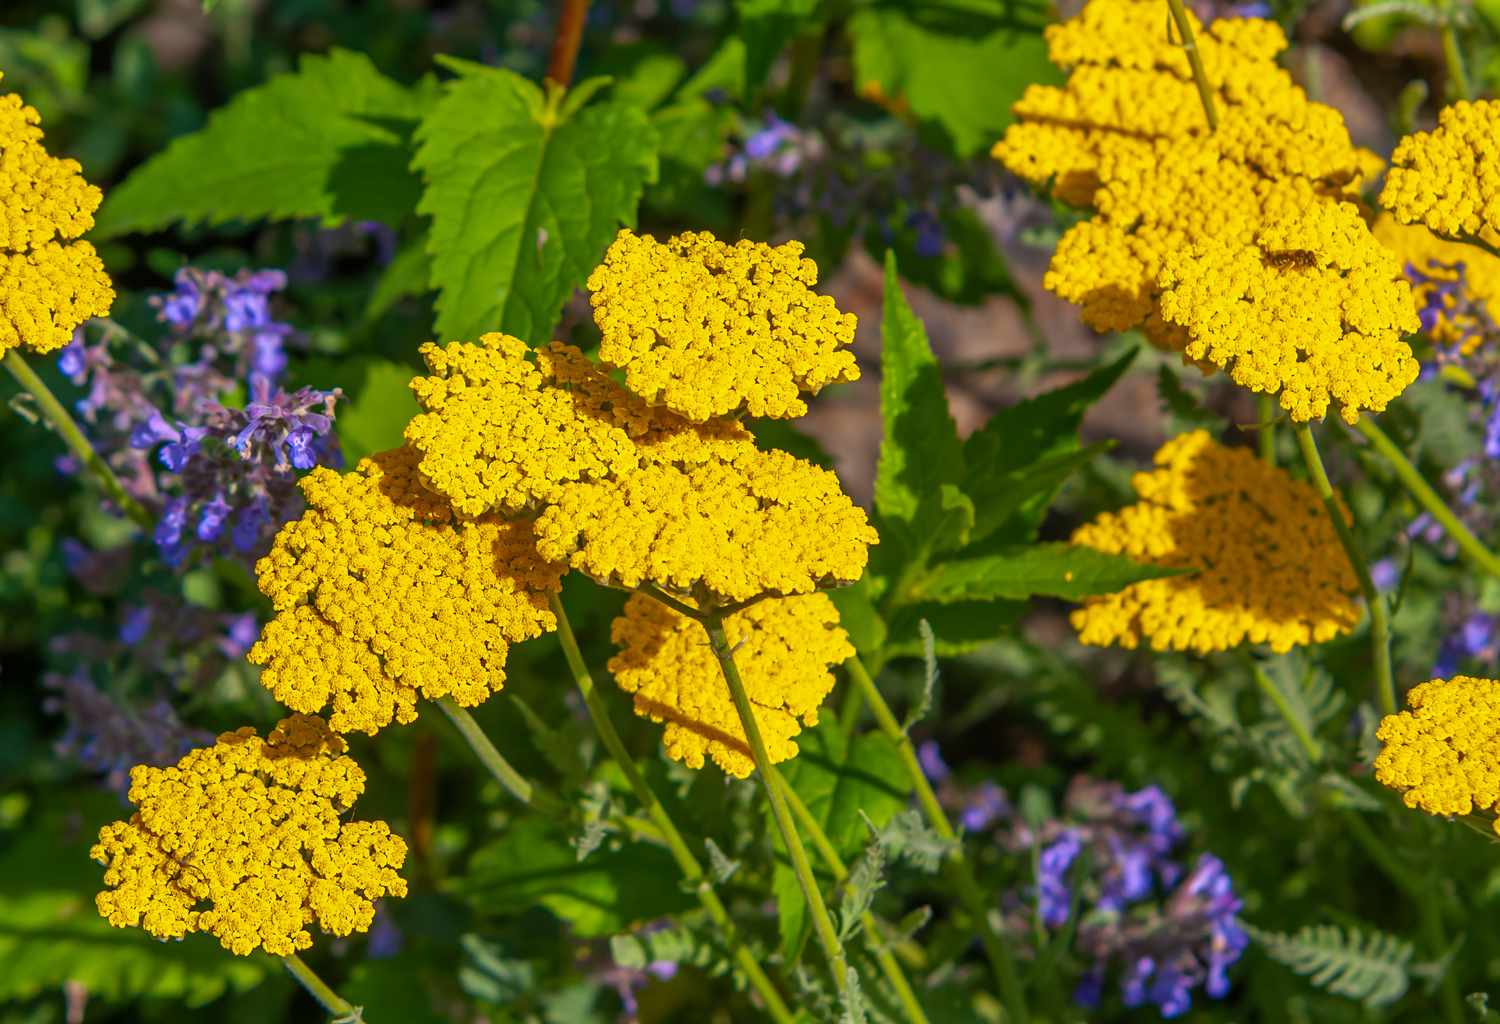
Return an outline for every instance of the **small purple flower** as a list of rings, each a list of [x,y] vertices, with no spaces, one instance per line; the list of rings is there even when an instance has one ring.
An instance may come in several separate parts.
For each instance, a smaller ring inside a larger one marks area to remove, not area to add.
[[[919,762],[924,774],[932,784],[941,784],[951,776],[951,771],[942,757],[938,744],[935,740],[925,740],[919,744],[917,752]]]
[[[76,384],[86,368],[86,356],[84,346],[79,332],[75,332],[73,340],[59,352],[58,366],[60,371]]]
[[[133,646],[140,643],[150,628],[153,616],[151,606],[135,606],[127,608],[119,630],[119,641],[128,646]]]
[[[1000,819],[1009,815],[1011,810],[1007,796],[1001,788],[986,780],[979,785],[967,798],[960,816],[960,821],[967,832],[974,833],[984,831]]]
[[[1078,833],[1067,831],[1042,850],[1039,856],[1037,874],[1037,905],[1039,916],[1045,925],[1052,928],[1059,927],[1067,921],[1071,902],[1071,892],[1067,884],[1068,871],[1083,848]]]
[[[1390,591],[1395,589],[1399,582],[1400,574],[1394,559],[1388,558],[1383,558],[1372,564],[1370,568],[1371,578],[1376,588],[1381,591]]]
[[[222,495],[216,495],[210,501],[203,505],[199,512],[199,518],[196,534],[199,540],[209,543],[217,540],[222,533],[225,522],[233,509],[224,499]]]
[[[227,621],[225,631],[219,642],[219,648],[227,658],[236,659],[243,657],[254,644],[259,634],[260,625],[257,616],[252,611],[232,616]]]
[[[181,327],[189,326],[197,318],[202,307],[202,295],[197,282],[187,268],[182,268],[174,277],[174,291],[166,295],[160,303],[161,316],[166,322]]]

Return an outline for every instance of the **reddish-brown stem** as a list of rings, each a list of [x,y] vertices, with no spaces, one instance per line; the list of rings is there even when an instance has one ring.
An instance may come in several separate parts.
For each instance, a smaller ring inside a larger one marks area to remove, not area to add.
[[[589,0],[562,0],[546,75],[547,79],[566,89],[571,84],[581,43]]]

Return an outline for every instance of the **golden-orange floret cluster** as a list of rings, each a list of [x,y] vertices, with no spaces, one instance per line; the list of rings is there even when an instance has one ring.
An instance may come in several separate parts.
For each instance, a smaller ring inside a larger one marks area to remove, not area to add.
[[[1358,621],[1357,582],[1321,501],[1311,486],[1256,458],[1248,449],[1222,447],[1202,430],[1172,438],[1155,454],[1155,470],[1136,474],[1132,481],[1140,501],[1117,512],[1106,513],[1075,531],[1072,542],[1149,564],[1192,570],[1192,574],[1139,582],[1115,594],[1089,598],[1071,617],[1083,643],[1134,648],[1144,642],[1154,649],[1207,653],[1231,649],[1244,643],[1265,643],[1278,653],[1351,631]]]
[[[90,318],[107,314],[115,298],[112,285],[91,243],[73,240],[90,228],[102,194],[84,180],[77,161],[53,157],[45,150],[38,112],[15,94],[0,95],[0,354],[19,345],[42,354],[67,345],[75,328]]]
[[[1338,111],[1310,101],[1274,58],[1287,42],[1279,26],[1259,19],[1221,19],[1206,28],[1194,22],[1219,122],[1211,131],[1182,48],[1169,36],[1161,6],[1150,0],[1091,0],[1076,18],[1047,30],[1051,58],[1072,70],[1064,87],[1032,86],[1015,106],[1017,120],[993,151],[1009,169],[1067,202],[1097,211],[1062,235],[1044,285],[1080,308],[1084,321],[1102,332],[1141,327],[1151,341],[1208,371],[1218,368],[1262,391],[1281,393],[1283,406],[1298,421],[1322,415],[1331,400],[1351,422],[1365,409],[1379,410],[1414,378],[1418,366],[1400,336],[1411,329],[1409,288],[1383,257],[1358,272],[1317,257],[1293,257],[1272,237],[1293,221],[1308,220],[1296,253],[1379,252],[1350,197],[1370,169],[1369,154],[1353,146]],[[1274,311],[1259,296],[1264,290],[1316,296],[1310,329],[1294,322],[1301,310]],[[1227,282],[1246,302],[1216,301],[1199,310],[1193,303],[1216,296]],[[1270,354],[1247,344],[1247,337],[1269,326],[1273,339]],[[1182,263],[1214,285],[1183,290]],[[1376,290],[1366,298],[1352,293],[1354,279]],[[1342,376],[1320,385],[1327,367],[1338,367]],[[1177,288],[1176,300],[1164,304],[1164,292]]]
[[[426,491],[416,470],[416,451],[406,446],[363,460],[353,472],[342,474],[319,467],[301,481],[309,510],[279,531],[272,549],[257,565],[259,587],[272,601],[275,614],[248,655],[251,662],[265,666],[260,680],[278,700],[297,711],[316,712],[331,706],[330,724],[341,732],[362,730],[372,734],[394,720],[405,724],[416,718],[416,699],[449,697],[464,707],[478,705],[503,686],[509,646],[556,628],[548,597],[559,589],[563,566],[539,558],[530,522],[455,516],[442,498]]]
[[[633,695],[636,714],[665,723],[664,746],[670,757],[696,769],[709,757],[730,776],[747,777],[755,767],[737,710],[703,625],[639,593],[631,597],[611,628],[612,640],[621,648],[608,665],[622,689]],[[829,668],[855,654],[832,602],[824,593],[764,600],[725,618],[725,631],[747,691],[757,725],[774,763],[795,757],[801,725],[816,725],[819,707],[835,683]]]
[[[170,768],[134,767],[128,798],[138,808],[129,820],[104,825],[90,856],[106,866],[105,886],[96,901],[101,914],[117,927],[139,926],[163,940],[201,931],[215,936],[226,949],[243,956],[258,948],[284,956],[311,946],[310,923],[340,937],[370,928],[376,898],[406,895],[406,882],[397,875],[406,857],[406,845],[383,821],[348,821],[345,816],[365,787],[365,774],[345,752],[346,744],[318,717],[295,714],[279,723],[263,741],[250,727],[220,735],[213,746],[191,751]]]
[[[655,407],[611,379],[574,348],[554,343],[531,360],[523,342],[491,334],[481,346],[426,347],[425,354],[436,375],[412,382],[423,412],[407,428],[408,443],[422,452],[419,467],[425,483],[467,513],[525,511],[536,516],[536,548],[546,560],[566,564],[608,585],[630,587],[649,582],[674,592],[720,603],[799,593],[859,578],[875,535],[864,512],[846,496],[833,473],[781,452],[759,450],[749,432],[731,418],[695,423],[670,410]]]
[[[1476,809],[1493,811],[1500,800],[1500,681],[1458,675],[1450,680],[1434,679],[1414,687],[1407,696],[1408,710],[1384,717],[1376,734],[1384,746],[1374,762],[1378,782],[1402,793],[1405,805],[1435,815],[1465,815]],[[1500,833],[1500,818],[1493,826]]]
[[[744,239],[730,246],[706,232],[681,234],[664,242],[624,229],[587,282],[601,335],[600,361],[624,371],[628,388],[649,403],[662,405],[695,422],[745,412],[757,417],[798,417],[808,411],[802,393],[816,393],[829,383],[859,379],[859,371],[848,345],[854,340],[855,316],[838,311],[833,299],[813,292],[818,270],[796,240],[774,247]]]
[[[1428,280],[1412,284],[1417,307],[1431,310],[1432,320],[1426,327],[1426,333],[1437,345],[1459,346],[1459,353],[1466,356],[1473,353],[1490,325],[1460,303],[1460,297],[1482,305],[1492,318],[1500,309],[1500,257],[1475,246],[1438,237],[1422,224],[1403,225],[1389,214],[1381,214],[1372,229],[1377,239],[1401,261]]]
[[[1500,237],[1500,101],[1461,101],[1441,110],[1435,131],[1414,133],[1403,138],[1396,146],[1380,199],[1381,205],[1403,223],[1422,223],[1439,235],[1450,237],[1483,236],[1492,242]]]

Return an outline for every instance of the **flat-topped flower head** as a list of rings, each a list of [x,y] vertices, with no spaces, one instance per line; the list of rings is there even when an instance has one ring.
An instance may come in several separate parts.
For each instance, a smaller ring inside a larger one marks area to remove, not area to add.
[[[1455,675],[1451,680],[1435,679],[1416,686],[1407,695],[1408,710],[1384,717],[1376,735],[1384,746],[1374,762],[1378,782],[1402,793],[1406,806],[1440,816],[1465,815],[1477,809],[1495,811],[1500,800],[1500,681]],[[1500,833],[1500,818],[1493,826]]]
[[[383,821],[350,821],[346,815],[365,787],[365,774],[345,752],[345,742],[318,717],[295,714],[279,723],[263,741],[250,727],[219,735],[214,745],[191,751],[170,768],[134,767],[128,798],[138,808],[131,818],[104,826],[90,856],[106,866],[105,889],[96,899],[100,914],[117,927],[140,927],[162,940],[201,931],[216,936],[225,949],[244,956],[259,948],[276,955],[289,955],[311,946],[310,923],[338,937],[369,929],[376,898],[407,895],[407,884],[397,873],[405,861],[406,845]]]
[[[857,380],[860,374],[849,346],[855,334],[855,315],[839,312],[832,298],[814,293],[818,269],[795,240],[776,247],[744,240],[729,245],[706,233],[686,233],[661,241],[623,229],[587,282],[601,339],[600,361],[624,371],[628,388],[651,404],[661,405],[695,422],[745,412],[757,417],[797,418],[808,411],[802,394],[815,394],[829,383]]]
[[[1404,223],[1422,223],[1436,233],[1448,237],[1483,236],[1492,243],[1500,236],[1500,101],[1460,101],[1440,111],[1438,126],[1433,132],[1417,132],[1403,138],[1396,146],[1380,199],[1381,205]]]
[[[1155,454],[1155,470],[1136,474],[1132,481],[1140,501],[1117,512],[1105,513],[1073,533],[1072,542],[1155,565],[1195,570],[1194,574],[1146,581],[1114,594],[1090,598],[1070,617],[1083,643],[1135,648],[1144,642],[1154,649],[1212,653],[1248,643],[1266,643],[1279,654],[1295,646],[1325,641],[1353,629],[1361,614],[1354,600],[1358,584],[1320,499],[1311,486],[1256,458],[1248,449],[1221,447],[1203,430],[1172,438]]]
[[[636,714],[665,724],[663,742],[668,755],[692,768],[702,768],[706,756],[731,776],[746,778],[755,768],[743,727],[704,626],[655,600],[636,593],[627,602],[623,614],[612,624],[611,639],[622,648],[608,664],[620,688],[633,695]],[[773,764],[795,757],[801,725],[816,725],[819,708],[835,682],[829,668],[856,653],[839,623],[838,611],[826,594],[763,600],[726,618],[724,628]]]
[[[80,166],[75,160],[54,158],[45,150],[38,112],[15,94],[0,95],[0,354],[19,345],[42,354],[68,345],[74,329],[87,319],[107,314],[114,300],[113,287],[93,247],[85,241],[70,241],[89,229],[103,194],[83,179]]]
[[[751,440],[734,437],[713,439],[688,432],[643,448],[639,466],[605,481],[570,485],[536,520],[537,549],[546,559],[563,562],[606,585],[633,588],[649,582],[671,592],[722,605],[770,595],[788,596],[857,580],[864,570],[868,547],[878,539],[864,512],[847,497],[833,473],[783,452],[758,450]]]
[[[315,712],[331,707],[331,727],[341,732],[361,730],[372,734],[392,721],[412,722],[418,697],[445,698],[474,707],[502,688],[509,646],[556,628],[548,594],[558,591],[563,567],[538,557],[530,522],[454,516],[444,500],[424,490],[417,469],[418,454],[408,446],[366,458],[350,474],[319,468],[300,481],[309,510],[280,530],[270,553],[256,565],[259,585],[276,611],[247,657],[264,668],[260,680],[280,702],[298,711]]]
[[[1418,377],[1419,365],[1403,337],[1420,327],[1409,284],[1394,256],[1376,241],[1353,203],[1324,202],[1266,221],[1248,246],[1234,237],[1200,238],[1192,248],[1168,253],[1159,281],[1161,318],[1187,329],[1186,357],[1223,368],[1235,382],[1254,391],[1278,394],[1281,405],[1297,423],[1322,418],[1333,401],[1346,421],[1354,424],[1363,410],[1380,411]]]

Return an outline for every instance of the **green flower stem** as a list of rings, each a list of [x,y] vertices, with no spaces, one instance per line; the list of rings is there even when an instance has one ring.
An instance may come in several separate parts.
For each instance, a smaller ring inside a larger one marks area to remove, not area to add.
[[[1322,745],[1308,729],[1305,722],[1294,713],[1285,695],[1273,682],[1258,663],[1251,659],[1250,666],[1252,675],[1259,688],[1280,714],[1308,758],[1310,763],[1314,765],[1321,764],[1324,756]]]
[[[859,918],[869,946],[887,980],[894,990],[908,1020],[916,1024],[929,1024],[928,1019],[900,965],[882,936],[882,932],[873,913],[866,909]],[[839,885],[844,884],[849,874],[847,867],[821,826],[791,785],[778,773],[774,778],[774,784],[780,788],[783,797]]]
[[[671,853],[685,879],[691,883],[700,902],[719,930],[736,963],[765,1004],[766,1011],[777,1024],[795,1024],[795,1018],[779,992],[754,955],[744,943],[728,912],[664,806],[652,790],[615,729],[585,661],[559,595],[552,594],[551,607],[557,619],[559,640],[575,682],[602,742],[621,770],[635,795],[646,810],[652,824]]]
[[[1388,614],[1384,598],[1375,587],[1365,559],[1334,494],[1309,426],[1305,423],[1295,426],[1295,433],[1309,474],[1318,492],[1354,572],[1370,612],[1372,659],[1374,664],[1376,701],[1381,713],[1387,715],[1396,713],[1395,692],[1391,662]]]
[[[1474,566],[1492,576],[1500,578],[1500,558],[1483,545],[1463,524],[1400,449],[1381,429],[1367,413],[1361,417],[1355,428],[1388,464],[1415,500],[1443,527]]]
[[[1216,130],[1218,123],[1212,89],[1208,82],[1200,53],[1182,0],[1167,0],[1172,19],[1182,39],[1181,44],[1189,62],[1210,130]]]
[[[777,781],[779,773],[772,763],[754,715],[750,699],[733,657],[733,649],[724,631],[724,615],[718,612],[704,612],[700,619],[708,632],[711,647],[719,661],[726,683],[733,699],[776,824],[813,920],[814,928],[827,959],[838,991],[845,994],[849,985],[849,969],[846,956],[812,871],[809,859]]]
[[[564,810],[557,798],[537,787],[517,771],[497,749],[467,709],[460,706],[448,697],[435,701],[451,721],[485,767],[500,785],[519,801],[531,808],[548,813]]]
[[[1458,39],[1450,5],[1445,3],[1440,34],[1445,66],[1448,77],[1450,99],[1459,100],[1472,100],[1474,96],[1472,85],[1466,70],[1464,60]]]
[[[1010,1024],[1025,1024],[1028,1017],[1023,989],[1011,954],[990,922],[987,901],[976,881],[958,836],[950,823],[922,769],[909,737],[899,723],[858,656],[844,662],[851,680],[863,694],[882,732],[895,743],[924,813],[933,829],[944,839],[952,843],[945,867],[973,923],[990,963]]]
[[[363,1022],[362,1007],[354,1006],[340,996],[309,967],[300,957],[294,953],[281,957],[288,972],[339,1022]]]
[[[1276,433],[1275,424],[1278,412],[1274,396],[1262,393],[1258,397],[1258,409],[1260,422],[1258,426],[1258,445],[1260,457],[1268,464],[1273,466],[1277,463],[1276,446]]]
[[[132,520],[148,532],[155,528],[155,519],[142,505],[126,492],[115,473],[94,449],[71,416],[15,347],[3,356],[6,368],[21,386],[32,395],[41,411],[72,452],[95,477],[111,500]]]

